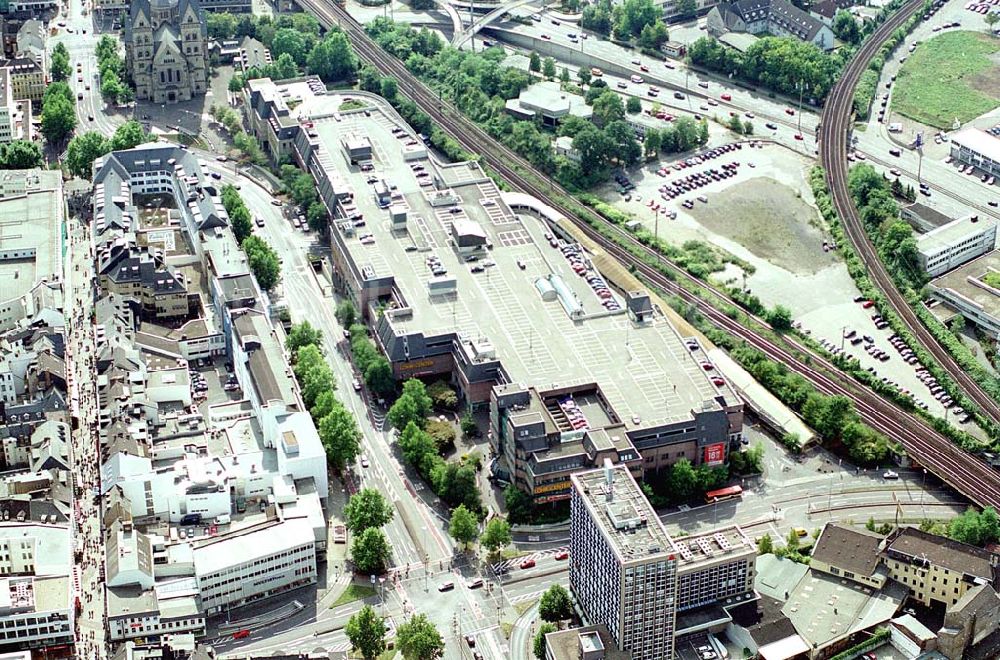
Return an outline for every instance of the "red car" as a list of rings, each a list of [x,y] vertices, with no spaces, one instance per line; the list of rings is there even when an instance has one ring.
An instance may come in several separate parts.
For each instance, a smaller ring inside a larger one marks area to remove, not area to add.
[[[534,567],[536,564],[535,560],[530,558],[523,560],[520,564],[520,569],[526,569]]]
[[[794,137],[795,140],[801,141],[804,139],[802,135],[800,134],[795,134]]]
[[[560,561],[568,559],[569,555],[570,554],[566,551],[559,551],[554,557],[555,560]]]
[[[235,639],[239,639],[248,638],[250,635],[250,630],[246,629],[242,629],[233,633],[232,637],[235,641]]]
[[[644,72],[648,72],[649,70],[649,68],[645,65],[641,65],[640,68],[640,70]]]
[[[708,362],[702,362],[701,364],[702,368],[706,371],[710,371],[714,370],[714,365]]]
[[[785,111],[785,113],[791,116],[794,116],[795,112],[794,110],[790,108],[786,108]]]
[[[712,383],[716,386],[720,387],[724,385],[725,381],[721,378],[716,377],[712,379]]]
[[[864,309],[868,309],[874,306],[874,301],[870,300],[866,300],[862,305]]]
[[[722,94],[720,98],[724,101],[731,101],[731,95],[729,94]]]

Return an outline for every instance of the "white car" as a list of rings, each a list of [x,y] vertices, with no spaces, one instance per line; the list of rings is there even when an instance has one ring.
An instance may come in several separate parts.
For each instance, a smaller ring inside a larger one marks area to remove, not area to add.
[[[362,454],[360,457],[360,462],[362,467],[365,468],[369,468],[370,464],[366,456],[367,455]]]
[[[886,479],[892,479],[890,480],[898,479],[899,477],[898,473],[895,472],[890,470],[887,470],[887,471],[883,473],[883,478]]]
[[[361,383],[360,382],[357,378],[354,378],[352,382],[353,389],[357,392],[361,391],[362,387]]]

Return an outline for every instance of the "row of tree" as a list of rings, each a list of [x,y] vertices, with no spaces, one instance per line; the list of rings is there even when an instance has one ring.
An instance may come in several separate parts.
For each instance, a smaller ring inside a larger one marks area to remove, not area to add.
[[[156,141],[157,137],[144,130],[139,122],[131,120],[118,127],[110,139],[104,137],[100,132],[90,131],[73,137],[68,144],[65,162],[68,169],[74,176],[90,179],[94,160],[114,151],[129,149],[148,142]]]
[[[650,0],[627,0],[617,5],[608,0],[599,0],[585,6],[582,12],[581,27],[606,36],[610,35],[621,41],[633,41],[643,48],[657,49],[669,39],[668,29],[662,19],[663,13],[662,9]],[[697,10],[696,0],[679,0],[677,8],[683,18],[693,17]]]
[[[423,614],[416,614],[396,628],[395,646],[406,660],[432,660],[441,656],[445,648],[444,640],[432,622]],[[389,630],[383,617],[380,617],[372,606],[366,604],[361,610],[350,618],[345,627],[345,633],[352,646],[352,650],[360,654],[364,660],[377,660],[387,649],[386,636]]]
[[[96,48],[96,53],[101,84],[101,93],[104,98],[113,103],[119,104],[134,100],[134,89],[126,83],[125,63],[119,52],[119,42],[116,38],[106,34],[101,37]]]
[[[389,360],[380,353],[368,336],[365,327],[360,324],[348,325],[349,329],[351,350],[354,363],[369,390],[380,396],[386,396],[396,390],[396,383]]]
[[[867,163],[861,163],[851,168],[848,179],[848,186],[859,212],[867,233],[874,243],[883,262],[892,275],[898,287],[903,290],[919,291],[927,280],[924,271],[920,268],[916,239],[909,224],[900,218],[898,204],[893,194],[892,185],[884,176]]]
[[[277,254],[265,240],[257,236],[252,235],[242,240],[241,247],[247,256],[250,269],[261,288],[267,291],[271,291],[280,279],[281,263]]]
[[[44,159],[41,149],[37,143],[26,140],[15,140],[8,143],[0,144],[0,170],[37,168],[44,166]]]
[[[360,446],[360,432],[354,418],[344,405],[335,397],[336,382],[333,374],[320,347],[322,333],[305,321],[292,328],[286,340],[286,345],[293,358],[293,371],[299,384],[303,401],[315,423],[329,463],[338,472],[356,459]],[[247,241],[257,238],[250,236]]]
[[[710,37],[701,37],[688,48],[688,58],[694,64],[726,75],[730,75],[790,96],[799,96],[800,89],[805,98],[819,100],[824,99],[840,73],[844,60],[844,54],[828,54],[813,44],[793,37],[765,37],[757,40],[744,53],[728,47]]]
[[[546,650],[545,635],[557,631],[559,622],[571,618],[573,614],[572,602],[568,591],[561,585],[553,583],[543,594],[539,601],[539,616],[543,621],[534,638],[532,647],[533,653],[538,660],[546,660]]]
[[[315,183],[311,175],[290,164],[283,164],[280,168],[280,176],[285,193],[289,195],[294,203],[304,210],[307,222],[310,228],[318,233],[325,234],[328,229],[328,223],[329,217],[325,206],[319,197]],[[347,323],[344,328],[351,327]]]
[[[49,59],[49,72],[51,80],[55,82],[66,82],[72,73],[72,67],[68,50],[64,43],[60,42],[54,47]]]
[[[852,460],[858,464],[871,465],[882,463],[888,458],[890,449],[888,439],[861,422],[849,399],[842,396],[829,396],[821,394],[801,375],[789,372],[785,366],[771,361],[761,352],[744,344],[731,348],[730,354],[759,382],[802,416],[805,422],[828,444],[842,443]]]
[[[229,218],[230,226],[236,238],[237,242],[242,244],[243,240],[252,235],[253,222],[251,214],[235,185],[227,184],[221,188],[221,200]]]

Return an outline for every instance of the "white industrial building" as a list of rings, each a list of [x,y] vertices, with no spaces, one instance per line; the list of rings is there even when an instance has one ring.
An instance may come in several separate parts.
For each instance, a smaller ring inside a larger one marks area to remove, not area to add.
[[[917,240],[918,257],[921,268],[931,277],[936,277],[995,249],[997,232],[996,221],[992,218],[973,215],[968,217],[958,219],[934,229],[920,236]]]

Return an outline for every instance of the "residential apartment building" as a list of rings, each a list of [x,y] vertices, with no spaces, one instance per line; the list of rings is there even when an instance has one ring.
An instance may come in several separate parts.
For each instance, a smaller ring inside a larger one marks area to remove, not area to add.
[[[935,602],[950,606],[955,605],[967,591],[983,584],[997,585],[999,556],[986,550],[943,537],[933,535],[912,527],[904,527],[890,538],[885,549],[883,562],[888,570],[889,577],[905,585],[910,591],[913,598],[928,606]]]
[[[14,52],[16,59],[25,58],[34,61],[44,73],[48,70],[48,63],[46,43],[47,39],[47,32],[45,23],[36,19],[30,19],[23,22],[16,36],[16,48]],[[24,98],[19,95],[15,98]]]
[[[1000,177],[1000,138],[981,129],[971,127],[958,131],[950,136],[950,153],[952,157],[960,162],[973,166],[992,176]]]
[[[36,648],[73,643],[74,591],[72,584],[72,562],[69,525],[11,521],[0,523],[0,649]]]
[[[630,651],[633,659],[671,660],[675,655],[675,640],[722,630],[732,621],[725,608],[754,600],[756,545],[737,527],[729,527],[678,539],[669,537],[629,470],[606,459],[603,469],[574,473],[570,478],[573,484],[570,526],[570,587],[587,624],[606,626],[619,651]]]
[[[997,224],[994,218],[986,216],[981,217],[977,214],[956,220],[927,232],[918,237],[917,242],[918,259],[922,269],[931,277],[937,277],[969,261],[994,250],[996,246]]]
[[[0,67],[0,144],[8,143],[19,138],[19,133],[17,126],[17,113],[10,70]]]
[[[180,274],[176,272],[161,259],[150,252],[141,250],[133,244],[119,243],[102,246],[99,253],[99,281],[103,289],[138,303],[144,317],[163,320],[188,316],[190,309],[188,293]]]
[[[18,58],[0,63],[0,68],[8,69],[13,98],[20,100],[24,100],[40,102],[43,98],[47,82],[44,68],[37,60],[26,57],[18,57]]]
[[[706,23],[709,33],[715,36],[721,36],[728,32],[782,36],[791,36],[815,45],[826,52],[834,48],[834,36],[830,27],[786,0],[739,0],[735,2],[726,2],[718,4],[709,11]]]

